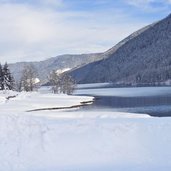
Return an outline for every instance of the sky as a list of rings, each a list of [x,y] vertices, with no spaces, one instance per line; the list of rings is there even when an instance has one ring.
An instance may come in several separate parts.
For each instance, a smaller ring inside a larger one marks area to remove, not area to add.
[[[171,5],[171,0],[0,0],[0,62],[2,63],[6,62],[10,63],[22,61],[38,61],[64,54],[78,54],[89,53],[104,52],[135,31],[147,25],[164,18],[170,13]]]

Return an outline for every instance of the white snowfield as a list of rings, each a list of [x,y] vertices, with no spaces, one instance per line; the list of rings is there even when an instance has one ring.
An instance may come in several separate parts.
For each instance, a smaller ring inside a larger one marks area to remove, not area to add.
[[[14,92],[0,92],[0,171],[153,171],[171,171],[171,118],[154,118],[146,115],[123,113],[116,113],[109,111],[104,112],[98,111],[80,111],[75,109],[69,110],[62,110],[27,112],[24,111],[36,108],[67,106],[76,105],[83,101],[91,101],[93,97],[80,97],[60,95],[33,93],[23,93],[19,94]],[[17,98],[6,99],[7,96],[13,96],[18,94]]]
[[[54,94],[42,94],[38,92],[27,93],[25,92],[20,93],[16,92],[8,91],[10,92],[1,92],[0,95],[0,103],[4,104],[0,106],[1,112],[4,113],[16,113],[23,112],[36,109],[52,108],[63,107],[69,107],[77,105],[81,105],[81,102],[93,101],[93,97],[75,96],[69,96],[62,94],[58,95]],[[12,96],[17,96],[14,98],[10,98],[9,102],[6,98]]]

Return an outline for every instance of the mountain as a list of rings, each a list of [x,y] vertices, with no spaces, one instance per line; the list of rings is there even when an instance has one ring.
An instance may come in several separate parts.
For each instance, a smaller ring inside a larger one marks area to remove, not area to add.
[[[24,67],[24,66],[32,64],[34,66],[38,73],[38,77],[42,82],[46,82],[48,74],[53,70],[59,71],[68,69],[67,70],[80,66],[96,61],[102,59],[101,54],[99,53],[95,54],[90,54],[72,55],[63,55],[51,58],[48,59],[43,61],[37,62],[20,62],[12,64],[9,65],[10,69],[16,80],[19,80],[21,76],[22,71]]]
[[[71,71],[72,76],[80,83],[110,82],[113,82],[117,84],[157,84],[166,82],[171,79],[171,14],[164,19],[160,21],[150,25],[136,32],[131,35],[109,50],[100,55],[101,60],[97,61],[91,63],[75,69]]]

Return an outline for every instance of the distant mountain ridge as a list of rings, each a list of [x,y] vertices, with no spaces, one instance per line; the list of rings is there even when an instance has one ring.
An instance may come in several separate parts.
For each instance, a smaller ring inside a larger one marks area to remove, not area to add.
[[[22,71],[25,65],[29,65],[30,64],[34,65],[35,69],[37,70],[39,79],[44,83],[47,82],[47,77],[49,73],[53,70],[59,70],[70,69],[90,63],[99,60],[101,60],[101,55],[102,54],[98,53],[87,54],[73,55],[62,55],[55,57],[50,58],[46,60],[38,62],[20,62],[12,64],[9,65],[10,69],[16,80],[19,80],[21,76]]]
[[[80,83],[85,83],[108,82],[113,82],[119,84],[156,84],[165,82],[171,79],[171,15],[162,20],[158,22],[148,26],[134,33],[106,52],[100,55],[106,57],[101,60],[91,63],[82,67],[76,69],[71,72],[72,76]]]

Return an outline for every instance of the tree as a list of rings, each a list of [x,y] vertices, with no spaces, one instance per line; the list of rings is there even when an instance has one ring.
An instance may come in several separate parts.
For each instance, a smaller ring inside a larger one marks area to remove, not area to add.
[[[17,80],[15,84],[16,86],[16,91],[21,92],[22,90],[22,80]]]
[[[37,74],[36,70],[34,66],[30,64],[30,65],[25,66],[22,72],[21,80],[20,80],[19,84],[22,88],[24,91],[33,91],[36,86],[36,82],[35,82],[37,75]]]
[[[54,69],[50,74],[48,78],[49,81],[52,86],[52,89],[53,93],[57,93],[72,94],[73,91],[75,87],[75,82],[70,75],[66,73],[59,74],[58,75]]]
[[[0,65],[0,90],[4,90],[3,81],[3,71],[1,63]]]
[[[60,92],[60,88],[61,84],[60,86],[61,83],[59,75],[57,74],[55,70],[54,70],[49,74],[48,79],[52,87],[52,92],[56,94]]]
[[[2,81],[2,90],[14,90],[15,82],[13,77],[9,69],[9,67],[7,63],[6,62],[2,70],[2,79],[1,77]]]
[[[74,90],[75,86],[75,82],[73,78],[68,74],[67,73],[63,73],[62,75],[61,73],[61,92],[65,94],[72,94]]]

